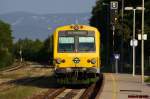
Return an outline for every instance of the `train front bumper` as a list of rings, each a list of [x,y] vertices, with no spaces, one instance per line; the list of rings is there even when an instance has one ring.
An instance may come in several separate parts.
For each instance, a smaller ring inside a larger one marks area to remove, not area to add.
[[[75,67],[73,68],[56,68],[55,71],[56,74],[65,74],[75,72],[79,72],[92,73],[98,73],[99,69],[95,67],[83,68],[76,67],[78,68]]]

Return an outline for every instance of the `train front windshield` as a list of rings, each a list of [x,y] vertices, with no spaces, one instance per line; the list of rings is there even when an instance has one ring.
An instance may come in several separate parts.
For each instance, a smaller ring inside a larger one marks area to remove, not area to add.
[[[79,37],[79,42],[78,51],[84,52],[89,51],[95,51],[95,44],[94,37]]]
[[[74,37],[66,37],[62,36],[62,38],[60,35],[59,40],[59,52],[73,52],[75,49]]]
[[[69,52],[91,52],[95,51],[95,39],[94,34],[95,36],[94,32],[86,31],[60,31],[59,34],[58,48],[58,52],[66,53]]]

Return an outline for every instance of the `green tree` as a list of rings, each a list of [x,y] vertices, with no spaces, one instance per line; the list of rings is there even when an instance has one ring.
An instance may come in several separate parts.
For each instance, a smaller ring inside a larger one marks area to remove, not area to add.
[[[13,61],[12,48],[13,47],[12,34],[11,36],[12,33],[10,25],[0,20],[0,68],[3,67],[10,65]]]
[[[51,65],[53,60],[52,57],[53,59],[53,36],[49,36],[44,42],[44,44],[42,48],[39,53],[39,56],[43,62],[49,62]]]
[[[43,42],[39,40],[38,39],[34,41],[26,38],[26,39],[21,40],[21,39],[17,41],[14,45],[14,51],[16,58],[20,59],[18,58],[20,58],[19,51],[22,50],[22,56],[24,60],[33,61],[45,63],[51,63],[52,65],[53,50],[52,48],[53,44],[53,40],[51,35],[50,37],[49,37],[44,41]]]
[[[111,43],[112,42],[112,27],[110,23],[110,5],[109,5],[111,0],[97,0],[96,5],[93,9],[92,12],[92,16],[90,20],[90,25],[91,25],[98,28],[101,33],[101,39],[104,50],[106,49],[106,44],[107,42]],[[119,46],[121,45],[120,40],[123,40],[124,45],[124,49],[128,48],[129,42],[132,36],[133,12],[131,11],[124,11],[124,16],[123,25],[123,29],[122,26],[121,9],[121,1],[118,1],[119,5],[118,11],[117,22],[115,26],[116,27],[115,34],[116,45]],[[145,14],[145,33],[148,33],[148,37],[149,37],[150,31],[150,22],[149,18],[150,14],[150,2],[149,0],[145,0],[145,9],[146,7]],[[124,4],[125,8],[127,6],[131,6],[135,7],[143,5],[141,1],[131,0],[125,0]],[[141,11],[136,11],[136,35],[141,29]],[[109,42],[106,38],[108,34],[109,36]],[[147,53],[148,56],[149,54],[149,52],[145,52]],[[123,35],[123,38],[121,38],[121,35]],[[110,45],[110,50],[112,48]],[[149,48],[146,49],[150,49],[150,46]],[[148,40],[147,43],[149,43]],[[109,44],[111,45],[113,44]],[[104,56],[106,56],[105,54]],[[137,38],[137,35],[136,36]]]
[[[16,56],[16,58],[20,59],[18,58],[20,58],[19,52],[21,49],[22,53],[22,57],[26,60],[35,61],[40,61],[38,56],[39,54],[39,52],[43,46],[43,42],[41,42],[41,41],[37,39],[34,41],[26,38],[26,39],[21,40],[21,39],[17,41],[14,45],[14,52]]]
[[[6,48],[10,51],[12,51],[13,44],[12,39],[12,33],[10,25],[0,20],[0,48],[3,49],[1,48]]]

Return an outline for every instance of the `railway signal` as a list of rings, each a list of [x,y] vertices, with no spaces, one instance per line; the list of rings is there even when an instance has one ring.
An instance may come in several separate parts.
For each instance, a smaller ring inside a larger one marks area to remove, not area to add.
[[[111,1],[110,4],[110,20],[111,24],[115,24],[117,20],[118,10],[118,1]]]
[[[21,47],[19,51],[20,57],[20,61],[21,63],[23,59],[22,58],[22,51]]]
[[[118,13],[118,1],[111,1],[110,4],[110,23],[112,26],[112,34],[113,38],[112,36],[113,42],[112,46],[113,44],[113,53],[115,50],[115,44],[114,40],[115,34],[115,27],[117,19]]]

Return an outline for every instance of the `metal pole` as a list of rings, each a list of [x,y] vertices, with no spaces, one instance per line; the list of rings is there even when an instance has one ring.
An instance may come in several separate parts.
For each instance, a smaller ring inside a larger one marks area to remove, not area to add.
[[[121,36],[122,36],[121,39],[122,37],[121,44],[121,69],[120,67],[122,73],[123,67],[124,56],[124,52],[123,49],[124,51],[123,47],[124,35],[123,27],[123,23],[124,11],[124,0],[122,0],[122,11],[121,16],[122,20],[121,25],[122,23],[121,28],[122,33]]]
[[[22,52],[21,47],[19,52],[20,56],[20,62],[22,62]]]
[[[144,0],[142,0],[142,26],[141,39],[141,68],[142,72],[141,70],[142,76],[141,74],[142,78],[142,85],[144,82],[144,41],[143,37],[144,33]]]
[[[136,9],[133,9],[133,76],[135,76],[135,47],[134,43],[135,37],[135,13]]]
[[[107,33],[106,37],[107,41],[106,39],[107,45],[107,51],[106,56],[107,54],[106,59],[106,63],[108,66],[109,60],[109,55],[110,57],[109,52],[109,42],[110,44],[109,39],[109,5],[108,4],[106,5],[107,9],[107,13],[106,11],[107,15]]]
[[[115,30],[115,26],[114,25],[112,26],[113,30],[113,53],[114,51],[114,38]]]
[[[124,10],[124,0],[122,0],[122,13],[121,14],[122,20],[123,22]]]
[[[117,75],[118,73],[118,59],[116,59],[115,65],[115,69]]]
[[[114,37],[115,31],[115,27],[116,26],[112,25],[113,35],[113,55],[114,53]],[[113,64],[112,67],[112,73],[114,69],[113,70],[113,66],[115,68]]]

